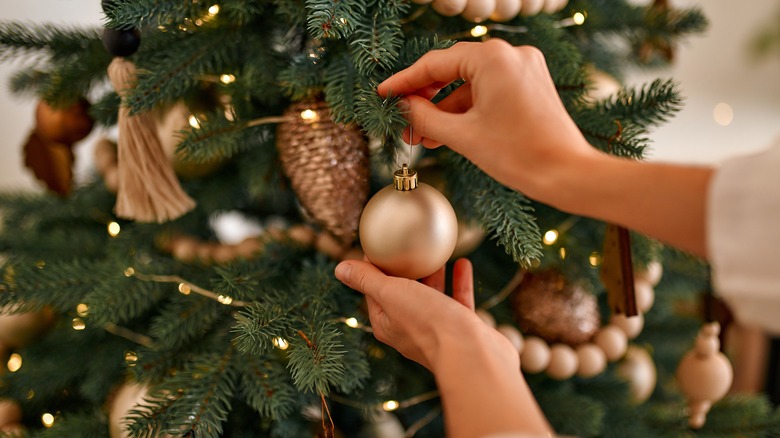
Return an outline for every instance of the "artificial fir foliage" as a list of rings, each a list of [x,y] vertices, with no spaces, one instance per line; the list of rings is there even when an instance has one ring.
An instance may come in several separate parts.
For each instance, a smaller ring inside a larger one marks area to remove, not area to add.
[[[381,171],[395,161],[404,122],[397,95],[384,100],[374,91],[378,83],[430,51],[472,38],[473,22],[442,16],[429,7],[402,0],[222,0],[214,3],[173,0],[104,0],[109,29],[139,29],[142,45],[129,59],[139,68],[138,84],[122,100],[132,115],[182,102],[193,108],[193,128],[182,131],[177,157],[201,164],[217,159],[225,165],[201,177],[184,180],[181,188],[198,203],[190,213],[161,225],[118,220],[113,211],[115,196],[98,180],[75,189],[68,199],[24,194],[0,194],[2,271],[0,302],[6,312],[49,309],[58,314],[53,326],[37,340],[13,351],[24,359],[20,369],[0,375],[0,396],[20,401],[31,436],[107,436],[113,396],[129,382],[148,388],[147,397],[127,412],[129,431],[138,436],[312,436],[334,428],[352,437],[370,429],[376,411],[384,409],[419,437],[443,436],[443,421],[432,375],[372,338],[361,297],[333,278],[334,259],[292,239],[277,238],[252,257],[216,265],[178,260],[165,251],[165,239],[179,234],[216,242],[209,218],[224,211],[238,211],[265,224],[306,222],[290,183],[282,173],[276,146],[276,125],[286,108],[302,101],[325,100],[334,123],[354,123],[373,144],[371,192],[388,184]],[[702,30],[706,22],[698,11],[669,9],[662,1],[648,8],[613,0],[575,0],[558,13],[515,18],[498,27],[485,23],[489,36],[542,49],[564,104],[589,141],[598,149],[624,157],[641,159],[649,145],[646,129],[670,119],[682,103],[674,82],[662,79],[595,103],[585,97],[592,86],[584,68],[588,64],[617,76],[627,65],[664,63],[680,38]],[[556,381],[543,374],[528,375],[529,383],[557,433],[584,436],[761,436],[780,433],[780,417],[762,398],[730,397],[712,407],[707,424],[698,432],[689,431],[673,376],[676,364],[692,343],[701,321],[696,302],[705,282],[703,265],[639,235],[632,235],[635,267],[640,270],[652,260],[665,259],[666,272],[637,344],[651,348],[660,381],[648,403],[632,405],[628,384],[615,373],[615,364],[596,377]],[[460,156],[442,149],[424,152],[445,169],[448,192],[460,220],[477,222],[492,236],[473,253],[480,305],[498,294],[521,266],[557,270],[570,280],[585,283],[598,299],[604,321],[609,313],[597,270],[605,224],[555,211],[497,183]],[[97,124],[115,125],[121,102],[104,76],[113,56],[104,51],[100,28],[78,29],[63,25],[0,22],[0,59],[26,59],[29,64],[10,81],[15,92],[35,96],[61,109],[88,97]],[[489,309],[499,323],[516,325],[508,299]],[[542,244],[541,231],[559,229],[558,240]],[[54,426],[45,429],[40,420],[43,413],[54,414]],[[583,25],[572,25],[575,12],[585,18]]]

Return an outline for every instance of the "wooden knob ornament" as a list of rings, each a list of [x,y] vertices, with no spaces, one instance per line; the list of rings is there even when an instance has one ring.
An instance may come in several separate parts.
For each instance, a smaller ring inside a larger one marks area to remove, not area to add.
[[[521,369],[526,372],[531,373],[539,373],[545,370],[549,366],[551,358],[551,350],[547,343],[541,338],[533,336],[530,336],[525,338],[523,349],[521,356]]]
[[[733,369],[725,355],[719,351],[720,345],[718,337],[720,330],[720,326],[716,321],[705,325],[700,331],[697,337],[694,348],[684,356],[678,367],[676,375],[680,389],[688,401],[690,428],[699,429],[706,423],[706,416],[713,403],[725,396],[731,386],[733,379]]]
[[[550,362],[546,371],[549,376],[557,380],[565,380],[571,378],[578,371],[579,365],[579,360],[577,352],[571,347],[565,344],[553,344],[550,350]]]

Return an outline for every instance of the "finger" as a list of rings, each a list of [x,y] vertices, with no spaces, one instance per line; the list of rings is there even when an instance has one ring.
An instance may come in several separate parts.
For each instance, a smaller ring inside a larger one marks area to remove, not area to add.
[[[422,279],[422,283],[440,292],[444,292],[445,288],[445,270],[446,266],[442,266],[439,270],[429,276]]]
[[[366,295],[366,303],[369,316],[373,326],[377,322],[378,324],[378,319],[383,312],[383,310],[380,304],[370,296]]]
[[[472,88],[470,83],[467,83],[460,86],[446,97],[436,104],[439,109],[446,112],[459,114],[467,111],[473,106],[472,97]]]
[[[409,109],[405,116],[409,121],[413,128],[415,137],[419,136],[423,138],[423,144],[427,146],[433,143],[446,144],[450,144],[451,140],[462,140],[465,136],[469,135],[469,131],[463,129],[468,125],[462,119],[468,115],[460,114],[454,114],[443,111],[430,101],[414,95],[404,99],[408,101]],[[425,140],[432,140],[426,143]]]
[[[473,267],[471,263],[468,259],[462,258],[457,260],[453,268],[453,298],[471,310],[475,310],[473,271]]]
[[[389,277],[383,273],[376,267],[370,263],[353,260],[341,262],[335,269],[335,276],[346,285],[375,299],[381,301],[380,296],[385,285],[394,279]]]
[[[427,53],[411,66],[392,76],[379,85],[378,91],[381,96],[386,97],[390,94],[397,95],[407,95],[434,84],[448,84],[460,78],[468,79],[467,66],[470,56],[479,48],[479,43],[461,42],[449,48],[441,50],[434,50]]]

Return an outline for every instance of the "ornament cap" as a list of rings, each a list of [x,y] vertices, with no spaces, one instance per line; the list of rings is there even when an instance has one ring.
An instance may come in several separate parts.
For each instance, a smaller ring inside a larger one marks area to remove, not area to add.
[[[418,186],[417,171],[408,168],[407,164],[404,163],[401,169],[394,172],[394,186],[396,190],[403,191],[410,191],[416,189]]]

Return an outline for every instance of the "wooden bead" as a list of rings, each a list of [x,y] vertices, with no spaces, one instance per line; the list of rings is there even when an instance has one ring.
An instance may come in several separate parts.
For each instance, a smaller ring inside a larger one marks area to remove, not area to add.
[[[258,238],[254,237],[248,237],[241,242],[237,245],[236,250],[237,256],[246,259],[251,259],[263,250],[263,246],[262,242]]]
[[[117,147],[115,143],[105,138],[104,138],[95,143],[94,154],[94,164],[96,169],[100,174],[104,174],[110,168],[115,168],[117,164]]]
[[[520,14],[524,16],[534,16],[539,14],[542,10],[545,4],[545,0],[522,0],[521,5],[521,9]]]
[[[504,336],[512,345],[518,352],[518,353],[522,353],[524,340],[522,335],[518,329],[511,325],[504,324],[499,326],[495,329]]]
[[[9,399],[0,399],[0,426],[6,426],[15,423],[19,423],[22,419],[22,411],[20,405],[16,401]]]
[[[663,267],[661,263],[657,261],[652,261],[643,269],[636,270],[634,274],[635,280],[640,281],[645,281],[649,283],[654,286],[657,286],[661,279],[663,274]]]
[[[316,234],[312,228],[308,226],[304,225],[292,225],[287,231],[287,235],[294,241],[298,243],[303,246],[310,246],[315,242]]]
[[[475,312],[478,317],[487,325],[492,328],[496,328],[496,321],[492,314],[488,311],[483,309],[477,309]]]
[[[521,355],[521,369],[526,372],[531,373],[539,373],[545,370],[550,363],[551,357],[551,350],[547,343],[541,338],[533,336],[525,337],[523,348],[523,351]]]
[[[629,384],[632,400],[635,404],[640,404],[647,400],[652,394],[655,388],[657,379],[656,368],[652,358],[646,350],[635,346],[630,346],[627,351],[624,360],[621,361],[616,370],[617,375],[626,380]]]
[[[595,344],[589,343],[578,346],[576,350],[579,361],[579,367],[577,371],[577,376],[588,378],[596,376],[604,372],[607,364],[607,359],[603,350]]]
[[[212,243],[206,242],[200,242],[196,248],[196,256],[199,261],[204,264],[209,264],[213,263],[213,252],[216,246]]]
[[[329,233],[323,232],[318,235],[317,236],[314,244],[316,249],[320,252],[325,254],[334,259],[340,260],[342,255],[347,251],[342,244],[334,237]]]
[[[498,22],[503,22],[511,20],[519,15],[521,8],[521,0],[496,0],[496,7],[490,17],[491,20]]]
[[[600,329],[594,337],[594,343],[600,347],[604,352],[607,358],[611,362],[620,359],[626,352],[628,341],[626,334],[619,327],[610,324]]]
[[[472,22],[479,23],[487,19],[494,12],[496,5],[496,0],[469,0],[461,15],[465,19]]]
[[[198,256],[198,249],[200,242],[193,238],[184,236],[180,236],[173,239],[171,243],[172,255],[178,260],[185,262],[192,262],[196,260]]]
[[[433,0],[431,5],[434,10],[440,14],[446,16],[455,16],[463,12],[468,4],[468,0]]]
[[[553,345],[550,349],[550,363],[546,371],[549,376],[558,380],[565,380],[571,378],[577,371],[579,367],[579,362],[578,355],[573,348],[565,344],[558,343]]]
[[[653,307],[655,296],[654,287],[648,281],[635,281],[635,292],[637,308],[642,313],[647,313]]]
[[[215,264],[226,264],[234,260],[238,257],[237,251],[235,246],[229,245],[215,245],[212,249],[211,257]]]
[[[563,9],[567,4],[569,0],[546,0],[544,6],[543,11],[548,14],[552,14],[557,12]]]
[[[613,314],[610,320],[610,324],[617,326],[627,335],[628,339],[635,339],[640,334],[643,329],[644,323],[644,319],[643,314],[639,313],[639,314],[628,318],[625,314]]]

